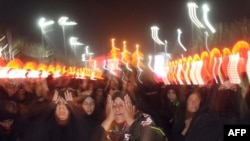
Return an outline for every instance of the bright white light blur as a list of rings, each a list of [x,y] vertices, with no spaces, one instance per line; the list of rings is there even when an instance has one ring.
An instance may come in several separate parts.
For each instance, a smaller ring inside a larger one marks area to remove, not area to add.
[[[178,35],[178,42],[181,47],[184,51],[188,51],[187,50],[181,42],[181,38],[180,40],[182,32],[180,29],[177,29]]]
[[[63,26],[67,25],[65,26],[70,25],[76,25],[77,23],[73,21],[68,21],[69,18],[64,16],[64,17],[59,18],[58,23],[59,25]]]
[[[154,72],[154,70],[151,65],[152,61],[152,56],[150,55],[147,57],[149,58],[148,65],[149,69],[153,72]]]
[[[210,9],[209,8],[207,4],[205,4],[202,6],[203,10],[203,18],[206,25],[212,33],[215,33],[216,32],[214,28],[210,23],[208,19],[208,13]]]
[[[235,54],[229,55],[229,61],[227,70],[228,72],[229,79],[232,84],[240,84],[241,80],[240,81],[240,76],[239,76],[237,67],[239,62],[240,56],[238,52],[237,54],[233,55]]]
[[[201,60],[197,61],[196,60],[196,65],[195,76],[198,84],[203,85],[204,85],[204,80],[203,82],[202,74],[201,69],[202,71],[203,61]]]
[[[160,45],[164,45],[164,42],[161,41],[158,36],[158,32],[159,28],[156,26],[152,26],[151,29],[151,35],[154,41]]]
[[[78,38],[77,37],[73,37],[73,36],[69,38],[69,41],[70,45],[74,46],[83,45],[83,43],[78,42]]]
[[[196,75],[196,62],[194,61],[192,62],[191,63],[190,74],[190,78],[192,82],[192,84],[197,85],[198,84],[198,80],[197,82],[195,75]]]
[[[137,62],[138,73],[138,77],[137,77],[139,82],[142,83],[143,83],[140,78],[143,71],[143,70],[140,66],[141,60],[143,60],[143,56],[142,58],[139,54],[139,46],[140,45],[136,44],[136,48]]]
[[[199,28],[205,28],[205,27],[198,19],[196,13],[196,8],[198,8],[197,4],[193,2],[190,2],[187,4],[188,8],[189,16],[192,22]]]
[[[45,21],[47,20],[43,17],[39,19],[38,24],[41,28],[43,28],[50,25],[54,24],[54,21],[53,20]]]
[[[154,56],[156,57],[155,58],[154,61],[155,59],[154,66],[154,72],[157,76],[161,78],[165,76],[166,75],[165,66],[164,68],[165,64],[165,58],[163,54],[158,54]]]

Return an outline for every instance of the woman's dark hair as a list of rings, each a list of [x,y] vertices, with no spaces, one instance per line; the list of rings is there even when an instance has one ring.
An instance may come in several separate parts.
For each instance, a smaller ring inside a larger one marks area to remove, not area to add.
[[[130,98],[133,105],[136,105],[136,102],[135,101],[130,95],[119,90],[115,90],[115,91],[112,97],[113,100],[118,97],[122,99],[123,100],[124,100],[124,96],[128,95]]]
[[[9,119],[14,119],[16,115],[17,111],[16,103],[14,101],[6,100],[0,100],[0,121],[6,120]]]
[[[81,96],[80,100],[79,101],[80,104],[82,104],[87,97],[92,97],[90,98],[94,99],[95,102],[95,100],[94,93],[93,93],[89,95],[85,95]]]

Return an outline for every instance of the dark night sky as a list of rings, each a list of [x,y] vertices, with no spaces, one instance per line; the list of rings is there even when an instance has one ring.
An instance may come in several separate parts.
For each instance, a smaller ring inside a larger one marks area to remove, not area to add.
[[[177,35],[176,28],[181,28],[183,32],[183,42],[187,43],[190,36],[191,22],[188,16],[187,2],[190,0],[98,0],[17,0],[1,0],[0,5],[0,33],[5,33],[7,29],[12,32],[13,36],[21,36],[29,40],[38,42],[41,41],[40,30],[37,24],[39,17],[43,16],[49,19],[57,20],[60,16],[68,16],[72,20],[78,23],[70,33],[75,36],[79,37],[79,41],[89,45],[92,51],[98,54],[107,53],[111,47],[110,39],[114,37],[116,40],[117,47],[122,46],[122,41],[126,40],[131,52],[133,52],[136,43],[140,44],[144,51],[149,52],[153,51],[153,41],[151,38],[151,32],[150,28],[153,24],[159,26],[159,37],[163,40],[168,40],[170,48],[176,41]],[[198,10],[201,10],[201,5],[205,2],[209,4],[211,8],[209,15],[211,23],[230,22],[245,17],[250,18],[250,0],[196,0],[195,2],[200,6]],[[51,40],[61,40],[60,36],[56,36]],[[58,25],[53,25],[58,27],[54,30],[60,30]],[[61,34],[57,31],[56,34]]]

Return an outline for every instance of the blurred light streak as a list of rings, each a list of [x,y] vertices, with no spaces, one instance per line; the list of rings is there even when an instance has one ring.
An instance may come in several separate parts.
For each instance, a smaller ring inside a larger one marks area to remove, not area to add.
[[[203,10],[203,15],[204,21],[206,25],[212,33],[215,33],[216,32],[215,28],[211,25],[208,19],[208,13],[210,9],[209,8],[207,4],[205,4],[202,6]]]
[[[178,42],[180,46],[181,46],[184,51],[188,51],[187,50],[181,42],[181,38],[180,40],[182,32],[180,29],[177,29],[178,35]]]
[[[197,4],[193,2],[190,2],[186,5],[188,5],[188,10],[189,16],[192,22],[199,28],[205,28],[203,24],[198,20],[196,13],[196,8],[198,8]]]
[[[159,27],[155,26],[152,26],[151,29],[151,35],[154,41],[160,45],[164,45],[164,42],[163,42],[159,39],[158,34]]]

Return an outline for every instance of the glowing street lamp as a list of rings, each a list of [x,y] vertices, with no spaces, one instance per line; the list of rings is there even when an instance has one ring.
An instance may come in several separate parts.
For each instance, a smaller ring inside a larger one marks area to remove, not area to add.
[[[158,34],[159,27],[155,26],[152,26],[151,29],[152,35],[151,35],[154,41],[160,45],[164,45],[164,42],[159,39]]]
[[[39,19],[38,24],[41,30],[42,44],[43,48],[44,46],[44,39],[43,35],[45,32],[45,28],[50,25],[54,24],[54,21],[53,20],[45,21],[47,20],[43,17]],[[43,53],[43,58],[45,55],[44,54],[44,50]]]
[[[69,40],[70,45],[74,46],[83,45],[84,45],[84,44],[77,41],[79,39],[76,37],[70,37]]]
[[[204,21],[206,25],[212,33],[215,33],[216,31],[213,26],[212,26],[208,20],[208,13],[210,9],[209,8],[207,4],[205,4],[202,6],[203,10],[203,15]]]
[[[71,36],[69,39],[69,43],[73,48],[74,55],[76,58],[76,46],[80,46],[85,44],[82,44],[84,43],[78,42],[78,38],[76,37]]]
[[[86,68],[87,66],[87,62],[90,62],[92,57],[92,55],[93,55],[95,54],[91,52],[90,53],[88,49],[89,47],[90,46],[86,46],[85,48],[85,52],[86,53],[82,54],[82,60],[84,63]]]
[[[63,37],[64,47],[65,57],[67,58],[66,44],[65,41],[65,26],[72,26],[78,24],[76,22],[72,21],[68,21],[69,18],[64,16],[62,17],[60,17],[58,21],[58,24],[62,27]]]

